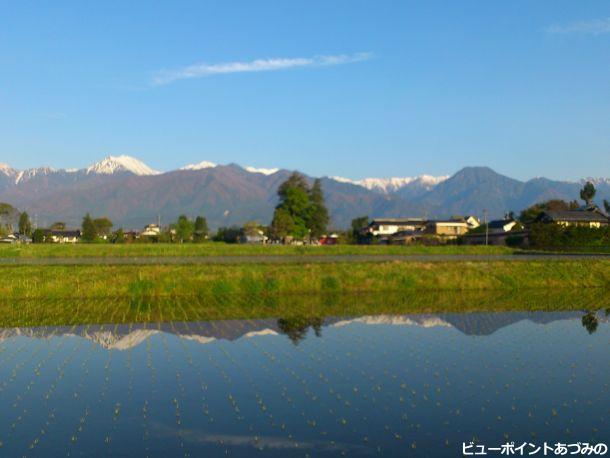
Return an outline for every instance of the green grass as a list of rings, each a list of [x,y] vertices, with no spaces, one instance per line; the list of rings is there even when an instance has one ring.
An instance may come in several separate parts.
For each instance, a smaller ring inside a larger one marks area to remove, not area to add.
[[[454,291],[477,290],[506,291],[534,289],[559,291],[595,288],[610,289],[610,261],[601,260],[549,261],[406,262],[351,263],[270,265],[264,264],[213,265],[89,266],[23,266],[1,267],[0,297],[5,299],[98,298],[108,297],[129,298],[167,298],[187,296],[203,297],[217,294],[269,295],[326,293],[345,294],[377,292],[381,293],[423,291]]]
[[[443,246],[364,246],[352,245],[318,246],[246,245],[210,242],[201,244],[146,244],[142,243],[126,244],[87,244],[65,245],[53,244],[11,245],[0,245],[0,258],[45,258],[68,257],[140,257],[153,256],[157,257],[170,256],[182,257],[201,256],[233,256],[266,255],[278,256],[287,255],[411,255],[420,254],[469,254],[482,255],[509,254],[515,251],[507,247],[489,246],[457,246],[453,245]]]

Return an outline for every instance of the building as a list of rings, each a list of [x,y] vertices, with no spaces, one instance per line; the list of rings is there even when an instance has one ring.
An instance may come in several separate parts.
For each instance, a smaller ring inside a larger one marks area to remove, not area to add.
[[[268,238],[263,231],[259,230],[251,231],[247,233],[242,234],[239,238],[240,243],[253,244],[264,244],[268,242]]]
[[[480,226],[481,223],[477,217],[472,215],[470,215],[465,217],[465,220],[469,227],[469,229],[474,229]]]
[[[370,224],[362,231],[365,233],[369,233],[375,236],[387,236],[395,234],[402,231],[414,231],[423,230],[426,226],[426,221],[421,218],[378,218],[372,220]]]
[[[495,220],[488,223],[489,233],[503,233],[511,231],[519,223],[515,219],[511,218],[500,220]]]
[[[424,234],[424,230],[417,230],[415,231],[409,230],[405,231],[400,231],[388,237],[387,243],[395,244],[400,245],[406,245],[413,244],[418,242],[423,241]]]
[[[152,237],[159,236],[161,232],[161,227],[160,229],[159,225],[152,223],[154,224],[148,224],[140,234],[140,236],[148,237]]]
[[[467,233],[470,228],[465,219],[448,219],[446,220],[436,220],[428,221],[426,225],[425,232],[427,234],[436,236],[443,239],[451,240]]]
[[[598,228],[603,226],[607,226],[610,222],[608,217],[598,209],[594,208],[589,210],[576,210],[554,211],[547,211],[541,214],[539,221],[546,223],[554,223],[565,227],[572,226],[579,226],[593,228]]]
[[[17,243],[17,237],[13,234],[8,234],[7,236],[0,238],[0,243],[5,244],[12,244]]]
[[[80,241],[81,237],[81,230],[51,230],[48,235],[48,236],[53,243],[76,243]]]
[[[320,245],[334,245],[338,244],[339,238],[338,234],[332,233],[334,234],[325,235],[321,237],[319,241]]]

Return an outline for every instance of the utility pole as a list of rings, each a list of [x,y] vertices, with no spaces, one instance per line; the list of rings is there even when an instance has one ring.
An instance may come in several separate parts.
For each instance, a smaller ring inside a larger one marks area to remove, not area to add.
[[[485,233],[485,246],[488,246],[488,242],[489,230],[487,218],[487,211],[488,210],[484,209],[484,215]]]

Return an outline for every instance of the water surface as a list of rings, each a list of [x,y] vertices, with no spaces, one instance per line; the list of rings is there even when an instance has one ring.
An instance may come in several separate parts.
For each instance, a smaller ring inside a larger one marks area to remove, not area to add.
[[[239,320],[4,328],[0,330],[0,455],[5,456],[309,456],[343,455],[423,456],[461,456],[461,443],[473,440],[493,447],[509,440],[520,442],[567,441],[608,442],[610,394],[610,331],[605,312],[538,312],[454,313],[275,318]]]

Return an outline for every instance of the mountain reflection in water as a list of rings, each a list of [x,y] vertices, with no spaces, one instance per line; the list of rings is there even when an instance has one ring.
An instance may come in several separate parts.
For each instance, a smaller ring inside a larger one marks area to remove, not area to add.
[[[507,326],[526,320],[540,324],[546,324],[561,320],[581,320],[584,327],[593,333],[600,321],[607,322],[609,318],[603,313],[567,311],[565,312],[529,312],[418,314],[323,318],[313,317],[298,317],[274,319],[230,320],[222,320],[206,322],[181,322],[90,325],[74,326],[35,327],[0,329],[0,342],[20,336],[45,339],[64,336],[78,336],[92,341],[107,349],[120,350],[128,350],[146,341],[150,337],[160,333],[171,334],[187,340],[205,344],[220,340],[233,341],[257,336],[285,334],[295,343],[303,340],[311,329],[316,337],[321,337],[323,327],[341,327],[353,324],[376,325],[411,326],[426,328],[441,327],[453,328],[466,335],[489,335]]]
[[[294,456],[319,455],[460,456],[462,442],[474,439],[493,447],[512,439],[517,443],[566,440],[599,442],[607,440],[610,368],[607,354],[610,332],[606,312],[541,312],[452,313],[316,317],[298,316],[266,319],[0,328],[0,453],[4,456],[147,456]]]

